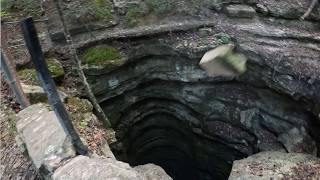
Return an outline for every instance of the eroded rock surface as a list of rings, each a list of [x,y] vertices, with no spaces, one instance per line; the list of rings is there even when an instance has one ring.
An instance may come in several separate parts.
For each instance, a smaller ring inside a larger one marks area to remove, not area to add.
[[[229,180],[250,180],[259,179],[263,180],[276,179],[282,180],[283,179],[320,179],[320,159],[313,156],[302,154],[296,153],[266,152],[262,152],[241,160],[235,161],[232,170]]]
[[[102,28],[98,31],[84,29],[80,32],[73,31],[73,39],[80,54],[84,57],[86,51],[97,46],[106,45],[116,48],[125,58],[114,68],[88,68],[84,64],[84,69],[94,93],[111,120],[117,135],[118,142],[111,146],[117,157],[133,165],[138,165],[152,162],[163,167],[170,176],[179,179],[226,179],[230,172],[233,161],[263,151],[301,152],[319,156],[320,140],[319,132],[320,128],[320,98],[319,94],[320,86],[320,10],[316,7],[304,22],[299,19],[308,8],[309,0],[300,0],[294,3],[288,0],[280,1],[252,0],[230,0],[226,1],[214,0],[188,1],[181,0],[177,1],[169,0],[153,1],[126,0],[122,1],[113,1],[112,12],[118,23],[115,27]],[[248,59],[247,73],[239,77],[233,78],[219,76],[209,77],[207,73],[199,67],[198,63],[205,52],[223,44],[233,44],[236,51],[244,54]],[[50,33],[56,44],[63,44],[57,20],[52,19],[51,24],[57,30]]]
[[[197,65],[205,49],[216,47],[219,43],[220,37],[214,34],[206,37],[200,37],[196,31],[187,33],[178,33],[173,36],[160,35],[155,38],[134,41],[133,43],[114,42],[115,46],[127,56],[127,63],[110,72],[99,69],[85,69],[89,81],[96,96],[110,118],[117,133],[117,138],[122,147],[123,151],[118,154],[118,158],[134,165],[155,162],[179,177],[185,175],[172,169],[180,164],[184,169],[188,168],[192,169],[196,167],[186,167],[182,165],[195,164],[202,172],[192,173],[186,176],[193,177],[209,178],[216,177],[222,178],[228,176],[233,161],[261,151],[276,150],[287,152],[302,152],[317,155],[319,144],[319,137],[317,133],[319,129],[319,122],[312,112],[314,105],[311,99],[306,101],[296,98],[296,94],[288,94],[280,88],[293,88],[285,90],[291,92],[296,89],[280,83],[288,83],[295,80],[287,77],[294,77],[287,75],[278,75],[274,69],[265,69],[267,65],[261,66],[254,63],[256,59],[250,58],[247,72],[239,78],[229,78],[218,76],[210,77]],[[172,157],[184,160],[178,164],[170,166],[166,164]],[[168,152],[164,149],[150,150],[159,146],[178,148]],[[183,152],[181,157],[177,154],[173,155],[175,151]],[[315,94],[317,88],[307,90]],[[151,150],[153,155],[145,157]],[[291,129],[298,129],[297,134]],[[273,79],[281,79],[281,81],[273,81]],[[167,128],[171,131],[161,130]],[[164,152],[164,157],[160,154]]]
[[[273,17],[281,19],[297,20],[303,15],[310,5],[310,1],[306,0],[299,0],[295,2],[288,0],[279,1],[273,0],[229,0],[225,1],[221,0],[207,0],[191,1],[181,0],[177,1],[169,0],[148,0],[144,1],[138,0],[114,0],[90,1],[76,0],[78,1],[62,2],[62,8],[69,27],[74,34],[82,34],[91,31],[100,30],[129,28],[146,25],[180,22],[185,20],[196,19],[200,20],[209,19],[215,21],[216,18],[220,19],[227,14],[236,19],[242,18],[246,18],[245,21],[250,21],[250,19],[257,19],[254,17]],[[58,39],[62,37],[61,30],[61,24],[59,23],[57,13],[54,9],[54,4],[51,2],[47,2],[47,11],[50,17],[50,30],[53,38]],[[307,20],[315,21],[319,20],[320,11],[316,7],[307,18]]]
[[[59,123],[56,116],[53,111],[49,111],[45,104],[37,104],[29,107],[21,111],[20,111],[18,115],[19,119],[16,126],[17,127],[18,135],[22,142],[21,146],[25,146],[28,155],[38,170],[43,164],[46,164],[47,158],[51,159],[51,156],[55,156],[54,159],[58,159],[58,163],[63,160],[75,156],[75,151],[71,143],[68,139],[66,134]]]

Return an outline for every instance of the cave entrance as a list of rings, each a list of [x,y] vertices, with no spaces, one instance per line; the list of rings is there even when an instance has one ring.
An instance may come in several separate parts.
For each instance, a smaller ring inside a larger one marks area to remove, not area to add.
[[[133,125],[123,139],[122,154],[116,154],[118,159],[127,162],[132,166],[141,165],[151,163],[161,166],[174,180],[188,180],[201,179],[206,180],[219,179],[223,180],[228,178],[232,167],[232,162],[236,159],[240,159],[245,157],[244,154],[229,147],[217,139],[210,138],[199,135],[182,123],[182,121],[171,115],[166,113],[155,113],[145,117],[139,122]]]

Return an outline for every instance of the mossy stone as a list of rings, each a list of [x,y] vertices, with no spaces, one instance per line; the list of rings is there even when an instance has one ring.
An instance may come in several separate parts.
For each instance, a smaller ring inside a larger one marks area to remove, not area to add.
[[[81,99],[77,97],[67,97],[66,102],[69,107],[76,111],[82,112],[83,113],[88,112],[92,112],[93,108],[92,104],[87,100],[85,99]]]
[[[41,8],[41,6],[38,0],[1,0],[1,11],[6,11],[4,12],[15,14],[19,13],[20,15],[27,16],[31,16],[35,18],[37,18],[41,17],[43,12]],[[4,14],[2,13],[1,13],[2,15]],[[4,17],[2,16],[1,16],[2,18]]]
[[[174,12],[175,6],[176,8],[175,3],[169,0],[147,0],[141,3],[137,3],[129,4],[127,8],[127,12],[124,18],[125,25],[129,26],[127,27],[132,27],[136,26],[140,24],[144,24],[146,20],[148,21],[150,17],[161,17],[162,15],[166,15],[171,13]]]
[[[92,6],[95,12],[97,19],[102,20],[109,21],[113,21],[114,19],[114,17],[112,13],[112,5],[110,1],[106,0],[95,0],[93,5]]]
[[[62,78],[65,74],[64,70],[61,63],[56,59],[54,58],[49,58],[45,61],[47,61],[48,68],[51,74],[54,79]]]
[[[53,58],[50,58],[46,59],[48,67],[48,69],[52,77],[56,82],[60,82],[60,81],[63,77],[65,73],[63,68],[61,64],[57,59]],[[17,74],[20,79],[32,85],[38,85],[40,84],[38,80],[36,70],[32,68],[24,68],[17,71]]]
[[[169,14],[169,13],[173,12],[175,8],[175,4],[172,1],[168,0],[146,0],[145,2],[152,12],[153,12],[157,15]]]
[[[231,37],[227,34],[223,32],[221,32],[215,35],[215,36],[217,39],[217,45],[222,45],[227,44],[231,41]]]
[[[68,8],[65,10],[65,14],[67,18],[67,20],[78,25],[79,22],[82,26],[86,23],[90,23],[99,21],[103,21],[105,23],[109,24],[113,24],[115,20],[115,16],[113,14],[113,8],[112,3],[108,0],[85,0],[79,1],[71,1],[67,3]]]
[[[112,69],[116,67],[121,66],[125,61],[123,57],[118,50],[113,47],[107,46],[95,46],[97,47],[88,48],[90,49],[86,50],[83,56],[83,65],[86,65],[90,67],[108,69]]]
[[[129,6],[128,5],[128,9],[126,15],[124,19],[125,23],[128,27],[133,27],[137,25],[138,23],[139,25],[139,19],[143,17],[146,13],[146,12],[142,10],[144,9],[137,4],[133,4]]]
[[[17,72],[18,77],[23,81],[25,81],[30,84],[35,85],[39,85],[39,82],[37,78],[36,70],[35,69],[31,69],[25,68],[27,69],[22,69],[18,71]]]
[[[91,120],[92,120],[93,116],[92,114],[93,108],[92,104],[87,100],[85,99],[81,99],[77,97],[68,97],[66,100],[66,106],[67,106],[70,113],[71,118],[73,122],[74,122],[76,126],[82,129],[86,127]]]

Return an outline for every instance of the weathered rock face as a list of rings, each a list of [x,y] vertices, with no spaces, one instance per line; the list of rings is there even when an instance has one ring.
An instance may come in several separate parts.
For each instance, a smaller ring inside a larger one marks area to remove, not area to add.
[[[44,104],[35,104],[19,112],[18,116],[17,129],[18,134],[17,138],[19,138],[21,145],[27,153],[29,157],[37,169],[41,167],[45,166],[48,171],[51,171],[47,173],[52,173],[57,166],[63,161],[76,155],[76,153],[71,143],[68,139],[66,134],[61,126],[58,121],[56,116],[53,111],[49,111],[48,107]]]
[[[320,141],[320,116],[320,93],[320,34],[319,27],[320,11],[316,8],[305,22],[298,19],[307,9],[308,1],[301,0],[298,4],[290,1],[266,1],[260,0],[244,1],[208,1],[176,1],[162,0],[157,6],[153,6],[156,1],[115,1],[113,8],[118,13],[119,23],[116,27],[88,33],[75,33],[73,37],[80,53],[98,45],[114,46],[127,60],[112,71],[102,68],[84,68],[95,95],[110,118],[117,133],[118,143],[112,147],[118,158],[136,166],[151,162],[162,166],[170,176],[176,179],[227,179],[233,161],[261,151],[274,150],[289,152],[300,152],[319,155]],[[210,77],[198,65],[202,55],[208,50],[227,43],[235,44],[236,50],[248,56],[248,71],[240,78]],[[59,42],[59,33],[52,33],[53,37]],[[138,5],[138,13],[130,4]],[[134,29],[127,28],[132,22]]]
[[[239,79],[228,79],[221,77],[215,77],[211,78],[198,66],[200,50],[196,51],[197,45],[189,49],[180,44],[178,39],[188,35],[180,35],[173,41],[163,36],[158,41],[152,40],[135,41],[136,45],[132,44],[127,52],[128,59],[126,64],[111,72],[104,73],[103,70],[86,71],[96,96],[99,100],[111,119],[117,133],[118,142],[123,145],[124,152],[118,158],[136,165],[152,162],[162,166],[172,177],[183,179],[187,177],[202,178],[218,178],[223,179],[227,177],[233,161],[254,153],[267,150],[276,150],[292,152],[302,152],[316,155],[319,140],[311,133],[316,133],[318,127],[310,124],[317,122],[316,118],[307,110],[308,104],[301,101],[296,101],[288,95],[282,94],[264,85],[262,80],[258,85],[250,80],[258,81],[258,73],[250,64],[248,73]],[[201,169],[201,172],[194,172],[193,169]],[[190,174],[185,173],[185,169],[189,169]],[[204,43],[205,37],[203,40],[195,43]],[[176,167],[181,167],[180,174]],[[189,55],[183,52],[194,53]]]
[[[197,19],[198,20],[210,19],[210,21],[221,17],[227,15],[235,19],[239,19],[244,22],[249,21],[258,17],[268,18],[273,17],[285,20],[298,20],[308,8],[310,1],[306,0],[301,0],[294,2],[288,0],[284,0],[280,2],[276,0],[191,0],[193,1],[181,0],[176,1],[170,0],[117,0],[104,0],[90,1],[79,0],[75,1],[62,1],[63,14],[72,33],[84,35],[82,34],[89,31],[100,30],[130,28],[138,26],[158,24],[158,23],[181,22],[185,20]],[[53,2],[47,1],[47,11],[50,17],[50,30],[53,38],[57,40],[62,37],[61,29],[61,25],[58,20],[57,12],[55,11]],[[319,20],[320,10],[315,8],[307,18],[307,20],[315,21]],[[92,34],[87,34],[92,37]]]
[[[270,179],[320,179],[320,159],[313,156],[297,153],[268,152],[262,152],[241,160],[235,161],[233,166],[231,176],[230,174],[229,180],[241,180]]]

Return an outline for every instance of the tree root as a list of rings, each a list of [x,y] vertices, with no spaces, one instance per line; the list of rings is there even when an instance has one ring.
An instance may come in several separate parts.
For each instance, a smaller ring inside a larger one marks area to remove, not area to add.
[[[317,3],[317,0],[312,0],[312,1],[309,7],[306,12],[305,12],[303,16],[300,17],[301,20],[303,20],[309,16],[312,11],[315,7]]]

